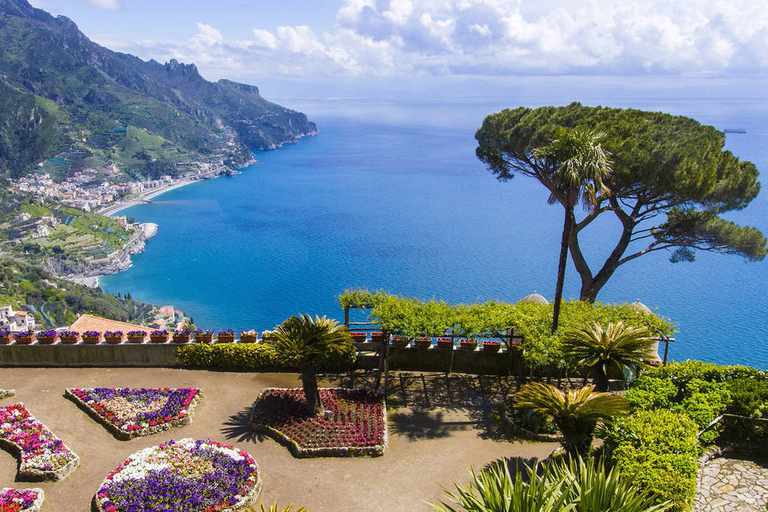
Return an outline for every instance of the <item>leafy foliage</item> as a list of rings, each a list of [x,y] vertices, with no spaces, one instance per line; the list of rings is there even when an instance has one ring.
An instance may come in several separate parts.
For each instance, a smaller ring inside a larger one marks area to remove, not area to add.
[[[586,460],[568,457],[564,460],[552,462],[542,467],[537,463],[517,470],[513,476],[508,464],[494,464],[480,473],[471,470],[472,480],[466,489],[456,484],[456,492],[445,491],[458,508],[441,501],[439,505],[432,505],[433,510],[440,512],[457,512],[461,510],[470,512],[661,512],[669,507],[665,504],[655,504],[651,498],[615,469],[607,470],[602,460]]]
[[[208,368],[230,370],[278,371],[296,370],[297,366],[281,357],[272,346],[265,344],[236,344],[227,343],[223,344],[195,344],[178,347],[176,351],[177,360],[181,366],[196,368]],[[349,370],[355,365],[355,353],[346,353],[342,355],[328,355],[320,358],[317,362],[318,369],[322,371],[344,372]]]
[[[650,350],[653,341],[649,332],[645,327],[633,328],[627,327],[621,322],[607,324],[604,328],[601,324],[595,323],[590,325],[574,326],[563,334],[562,348],[567,358],[574,362],[578,366],[590,369],[594,375],[597,391],[607,391],[611,367],[619,371],[634,365],[645,367],[648,360],[652,359],[653,355]]]
[[[671,251],[673,261],[690,261],[694,250],[739,254],[751,260],[762,260],[768,253],[765,237],[754,228],[740,226],[719,216],[724,212],[745,208],[759,193],[758,171],[752,163],[739,161],[731,152],[724,150],[724,135],[711,126],[703,126],[693,119],[656,112],[598,107],[586,107],[576,102],[564,107],[518,108],[488,115],[476,134],[478,158],[503,182],[521,174],[536,179],[555,196],[560,189],[549,177],[547,158],[541,158],[540,149],[557,137],[558,131],[565,129],[584,129],[603,132],[602,146],[613,156],[613,173],[604,181],[611,192],[596,196],[594,207],[580,219],[571,219],[570,253],[582,282],[580,299],[592,301],[619,266],[650,252],[665,250]],[[603,214],[614,216],[623,228],[608,256],[596,270],[589,265],[580,247],[580,234]]]
[[[564,303],[559,332],[551,333],[552,306],[532,303],[511,304],[497,301],[466,305],[462,304],[454,305],[438,300],[425,301],[393,295],[380,291],[373,293],[358,289],[346,291],[337,298],[342,307],[353,304],[369,304],[373,306],[369,318],[378,328],[387,332],[412,338],[423,336],[442,336],[449,333],[456,336],[478,338],[500,338],[506,335],[507,329],[513,328],[523,339],[521,350],[526,364],[536,368],[565,367],[566,362],[560,345],[563,333],[577,326],[593,323],[607,324],[621,322],[628,327],[647,328],[650,332],[669,335],[674,332],[674,325],[668,320],[653,314],[644,313],[627,304],[614,305],[592,304],[579,301]]]
[[[10,305],[17,309],[29,308],[35,312],[36,323],[41,326],[56,327],[73,323],[79,315],[87,313],[120,321],[134,321],[142,316],[151,314],[153,306],[129,299],[103,293],[98,289],[89,288],[56,278],[41,269],[25,263],[6,258],[0,260],[0,305]]]
[[[579,389],[563,391],[556,387],[545,383],[534,382],[525,385],[515,396],[515,408],[528,408],[538,412],[551,415],[555,420],[564,438],[563,445],[568,452],[586,453],[591,445],[593,432],[597,422],[628,413],[630,409],[629,405],[623,397],[594,391],[594,386],[585,386]]]
[[[606,449],[611,461],[622,473],[639,487],[655,496],[658,503],[668,501],[672,504],[671,511],[682,512],[689,510],[695,492],[697,470],[696,461],[699,451],[697,436],[697,426],[687,415],[666,410],[639,411],[627,417],[615,420],[601,435],[604,439]]]
[[[302,376],[303,388],[307,403],[307,408],[310,415],[315,415],[321,413],[321,405],[316,376],[317,362],[320,358],[334,355],[354,354],[354,346],[353,341],[346,326],[340,325],[334,320],[317,316],[313,320],[310,315],[305,314],[300,316],[293,316],[287,319],[275,329],[265,343],[270,346],[284,359],[299,366]]]

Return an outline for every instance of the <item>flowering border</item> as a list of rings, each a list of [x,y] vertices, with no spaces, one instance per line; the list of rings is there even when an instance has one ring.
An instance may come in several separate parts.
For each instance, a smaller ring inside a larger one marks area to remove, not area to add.
[[[111,411],[107,410],[99,411],[87,401],[88,393],[99,388],[66,388],[65,396],[70,399],[117,438],[121,440],[127,440],[137,437],[147,436],[176,427],[187,425],[192,422],[192,415],[196,407],[202,398],[202,390],[195,388],[110,388],[116,390],[142,391],[146,390],[159,391],[172,391],[189,390],[188,401],[175,416],[163,418],[161,422],[154,425],[134,428],[129,430],[113,423],[106,415]]]
[[[39,512],[41,508],[45,498],[43,489],[38,488],[28,488],[24,489],[10,488],[7,487],[0,490],[0,511],[10,510],[20,512]],[[31,501],[27,507],[21,507],[17,509],[10,507],[14,504],[23,504]],[[22,500],[20,503],[18,500]]]
[[[215,447],[222,451],[232,451],[238,456],[243,457],[253,468],[252,476],[244,483],[252,485],[245,494],[239,495],[239,499],[235,503],[225,506],[220,504],[207,508],[205,512],[211,511],[222,512],[235,512],[251,505],[258,496],[262,488],[262,480],[260,467],[249,453],[231,446],[207,439],[197,441],[191,438],[184,438],[177,441],[171,440],[162,444],[143,449],[131,455],[103,480],[94,496],[93,500],[99,512],[123,512],[112,504],[107,505],[109,496],[107,488],[116,476],[126,469],[131,470],[130,465],[134,463],[141,464],[143,458],[162,452],[167,446],[180,445],[187,447],[202,445]]]
[[[263,397],[273,391],[293,391],[300,388],[264,388],[250,409],[248,422],[249,428],[255,432],[264,434],[274,439],[288,448],[296,458],[327,457],[368,456],[381,456],[385,453],[388,442],[387,415],[386,403],[384,397],[380,394],[382,417],[381,415],[382,435],[381,444],[361,447],[353,446],[322,447],[314,448],[303,447],[293,438],[279,429],[262,423],[257,423],[254,418],[258,402]],[[321,390],[334,391],[354,391],[354,388],[321,388]]]
[[[0,407],[0,446],[18,452],[20,461],[18,469],[19,477],[33,481],[60,480],[72,473],[79,465],[80,461],[79,457],[42,423],[31,414],[22,402],[8,406]],[[44,469],[33,466],[34,462],[26,448],[15,439],[9,438],[9,434],[13,435],[14,430],[32,438],[33,433],[29,430],[36,430],[37,438],[30,448],[45,452],[49,455],[57,449],[63,454],[63,460],[68,462],[56,469]],[[18,410],[18,414],[13,412]]]

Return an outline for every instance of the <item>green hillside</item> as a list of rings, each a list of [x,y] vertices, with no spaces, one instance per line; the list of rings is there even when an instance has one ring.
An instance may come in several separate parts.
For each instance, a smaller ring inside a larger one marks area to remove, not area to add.
[[[0,0],[0,113],[4,122],[0,126],[0,172],[14,177],[25,173],[40,162],[65,152],[78,151],[93,163],[114,163],[134,177],[175,174],[177,162],[202,161],[223,161],[233,167],[251,159],[251,150],[270,149],[316,132],[316,127],[305,115],[266,101],[255,87],[224,80],[213,83],[202,78],[193,64],[145,62],[134,56],[111,51],[92,42],[65,16],[54,17],[22,0]]]

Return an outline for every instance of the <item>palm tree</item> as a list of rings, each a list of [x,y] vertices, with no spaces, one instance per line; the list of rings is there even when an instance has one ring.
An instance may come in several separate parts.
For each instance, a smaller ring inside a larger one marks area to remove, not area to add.
[[[561,203],[565,210],[565,214],[558,266],[558,272],[554,304],[552,327],[553,333],[557,330],[564,283],[569,242],[575,223],[575,206],[580,197],[586,209],[591,210],[598,202],[598,194],[610,192],[603,181],[612,173],[612,164],[607,151],[603,149],[599,141],[602,135],[586,129],[574,128],[569,130],[561,129],[551,143],[534,152],[534,156],[544,161],[546,169],[551,171],[550,175],[541,177],[549,181],[552,192],[549,199],[550,204],[557,202]]]
[[[596,322],[587,326],[574,327],[564,333],[561,345],[564,354],[578,365],[589,368],[593,375],[595,386],[598,391],[608,391],[609,371],[616,368],[619,372],[633,364],[643,367],[647,366],[646,361],[652,359],[653,355],[651,351],[653,340],[647,328],[639,327],[630,327],[620,321],[615,323],[610,323],[604,327]]]
[[[594,386],[589,385],[578,389],[563,391],[554,386],[538,382],[524,385],[515,396],[515,408],[526,408],[553,416],[563,436],[563,447],[570,453],[586,453],[591,445],[594,429],[598,421],[609,419],[614,416],[626,414],[631,410],[628,402],[622,397],[594,391]]]
[[[299,316],[293,316],[287,319],[275,329],[272,337],[264,342],[275,348],[279,354],[292,364],[297,364],[301,373],[303,389],[307,403],[307,410],[310,415],[319,415],[322,411],[317,381],[316,366],[318,358],[324,355],[334,353],[344,354],[353,349],[353,341],[346,326],[339,324],[334,320],[316,316],[314,320],[307,314]]]

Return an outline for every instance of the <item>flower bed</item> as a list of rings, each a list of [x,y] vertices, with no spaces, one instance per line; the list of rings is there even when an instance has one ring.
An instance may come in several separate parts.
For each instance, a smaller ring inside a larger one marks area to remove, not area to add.
[[[330,413],[330,420],[322,416],[312,417],[307,414],[304,394],[302,388],[290,389],[269,388],[263,390],[254,404],[249,422],[252,429],[267,434],[286,445],[296,457],[383,455],[387,444],[386,411],[383,398],[378,394],[369,390],[337,388],[319,390],[323,408]]]
[[[202,396],[200,390],[195,388],[166,388],[152,389],[142,388],[138,389],[124,388],[67,388],[65,394],[95,419],[103,424],[118,440],[149,435],[178,426],[191,423],[191,415]]]
[[[12,448],[20,453],[19,477],[35,481],[44,480],[59,480],[67,476],[79,466],[79,457],[73,452],[44,425],[32,416],[22,402],[0,408],[0,442],[7,450]]]
[[[0,399],[5,398],[12,397],[16,395],[16,391],[13,389],[0,389]]]
[[[250,505],[259,494],[262,484],[259,468],[255,461],[247,452],[209,440],[195,440],[187,438],[147,448],[133,454],[104,479],[94,498],[97,508],[101,512],[169,512],[182,510],[186,512],[206,512],[211,511],[230,512],[244,509]]]
[[[0,512],[38,512],[43,504],[44,498],[44,490],[37,488],[24,489],[4,488],[0,492]]]

